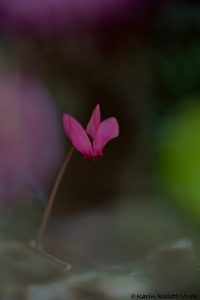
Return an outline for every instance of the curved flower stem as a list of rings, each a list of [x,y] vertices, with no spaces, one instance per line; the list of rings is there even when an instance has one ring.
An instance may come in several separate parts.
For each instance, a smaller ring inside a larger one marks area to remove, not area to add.
[[[68,165],[70,160],[73,153],[74,148],[71,146],[68,151],[65,159],[62,165],[55,182],[51,193],[49,199],[48,204],[46,208],[40,225],[36,238],[36,245],[40,243],[43,238],[43,237],[46,227],[51,211],[55,198],[57,191],[64,173]]]

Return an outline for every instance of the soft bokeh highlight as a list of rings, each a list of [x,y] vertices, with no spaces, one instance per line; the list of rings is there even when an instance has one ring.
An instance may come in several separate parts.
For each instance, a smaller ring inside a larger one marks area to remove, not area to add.
[[[42,33],[54,33],[60,30],[65,30],[69,33],[76,28],[82,29],[82,27],[92,26],[102,24],[109,22],[127,13],[128,7],[130,4],[130,0],[88,0],[84,1],[78,0],[50,0],[46,1],[34,0],[29,1],[23,0],[19,2],[11,0],[6,1],[2,0],[0,3],[0,11],[1,19],[0,23],[4,29],[9,29],[14,32],[19,30],[25,32],[25,31]]]
[[[23,200],[31,194],[35,196],[47,192],[59,165],[62,155],[62,139],[57,116],[49,94],[42,84],[27,75],[16,73],[14,74],[1,74],[0,79],[0,159],[1,163],[0,168],[0,203],[7,203],[10,201]]]

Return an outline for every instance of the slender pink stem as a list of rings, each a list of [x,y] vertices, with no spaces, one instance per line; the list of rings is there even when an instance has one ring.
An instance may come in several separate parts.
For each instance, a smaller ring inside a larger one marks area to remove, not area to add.
[[[62,165],[55,182],[51,193],[49,198],[47,207],[46,208],[40,225],[36,238],[36,244],[40,243],[43,238],[47,223],[50,215],[55,198],[56,194],[60,184],[61,180],[66,169],[72,156],[74,148],[72,147],[70,147],[69,151],[68,151],[65,159]]]

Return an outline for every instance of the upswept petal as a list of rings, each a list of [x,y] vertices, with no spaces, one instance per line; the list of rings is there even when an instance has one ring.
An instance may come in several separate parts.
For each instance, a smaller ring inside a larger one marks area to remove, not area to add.
[[[99,104],[97,104],[88,123],[86,130],[87,134],[94,139],[95,136],[101,120],[101,115],[100,108]]]
[[[113,139],[119,136],[119,125],[117,119],[113,117],[111,117],[101,122],[94,138],[93,145],[94,156],[101,156],[103,151],[103,149],[108,142]]]
[[[68,137],[71,141],[76,150],[77,150],[81,153],[87,158],[94,157],[93,148],[92,150],[92,145],[84,129],[80,123],[73,117],[72,116],[65,113],[63,117],[63,121],[65,132]]]

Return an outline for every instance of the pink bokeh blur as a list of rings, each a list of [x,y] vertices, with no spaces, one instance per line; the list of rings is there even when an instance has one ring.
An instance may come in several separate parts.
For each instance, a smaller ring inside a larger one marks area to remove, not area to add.
[[[60,127],[54,106],[52,105],[51,98],[42,84],[26,75],[16,74],[4,74],[0,76],[0,204],[8,204],[20,200],[26,201],[25,197],[37,197],[38,194],[43,194],[47,193],[53,180],[62,159],[63,149],[62,137]]]
[[[0,28],[7,31],[15,32],[27,32],[35,34],[49,35],[62,34],[71,34],[77,31],[81,31],[97,27],[117,21],[129,18],[137,18],[143,12],[150,9],[151,4],[156,0],[84,0],[86,1],[78,0],[28,0],[30,1],[24,0],[19,1],[13,0],[0,0]]]

